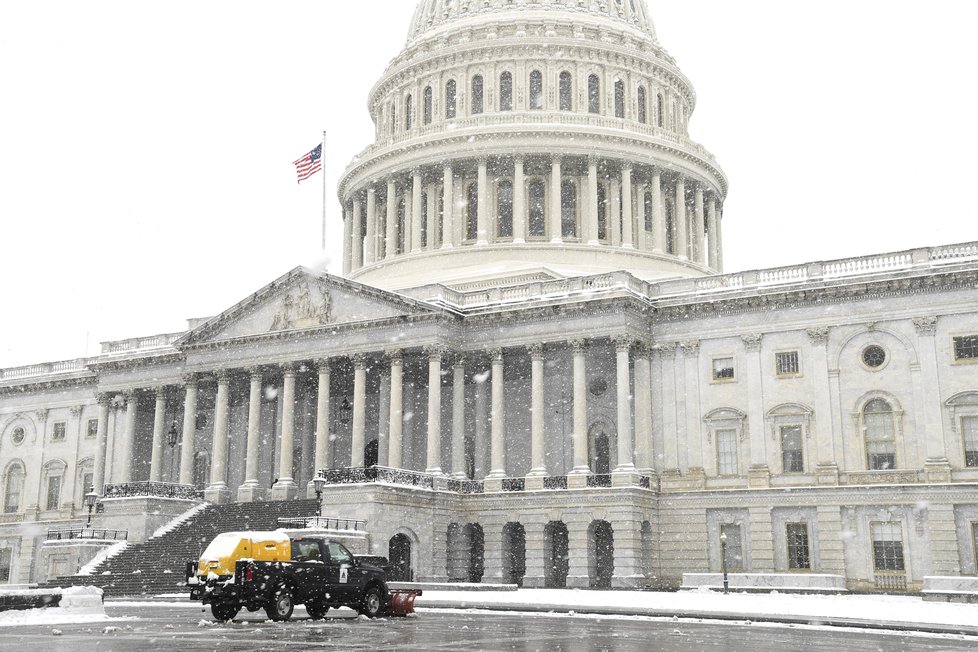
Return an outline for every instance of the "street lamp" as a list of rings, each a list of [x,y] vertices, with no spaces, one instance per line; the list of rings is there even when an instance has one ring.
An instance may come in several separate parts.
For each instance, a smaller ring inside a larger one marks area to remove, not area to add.
[[[321,517],[322,507],[322,495],[324,488],[327,483],[326,479],[320,476],[316,476],[312,481],[318,504],[317,515]]]
[[[167,442],[170,448],[174,448],[178,442],[178,433],[175,420],[171,425],[168,431],[167,436]]]
[[[723,593],[728,594],[728,577],[726,553],[727,536],[725,532],[721,531],[720,537],[721,549],[721,560],[723,579]]]
[[[94,490],[94,486],[91,486],[89,492],[85,496],[85,503],[88,509],[88,518],[86,528],[90,528],[91,526],[92,512],[98,498],[98,494]]]

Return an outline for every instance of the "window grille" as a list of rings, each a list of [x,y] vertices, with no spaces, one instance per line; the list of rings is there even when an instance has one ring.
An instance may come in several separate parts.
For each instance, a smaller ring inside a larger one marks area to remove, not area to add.
[[[55,422],[52,437],[53,441],[64,441],[66,438],[66,422]]]
[[[6,583],[10,581],[10,574],[12,558],[12,549],[8,547],[6,548],[0,548],[0,583]]]
[[[513,108],[513,78],[511,72],[503,72],[500,77],[500,111],[511,111]]]
[[[502,238],[509,238],[513,237],[513,183],[507,180],[499,182],[497,190],[497,209],[498,221],[497,228],[498,236]]]
[[[564,111],[572,111],[572,75],[568,72],[562,72],[559,77],[559,110]],[[542,106],[533,108],[542,108]],[[532,76],[531,78],[531,86],[532,84]]]
[[[874,399],[868,403],[864,409],[863,417],[866,441],[867,465],[870,470],[887,470],[896,468],[895,456],[894,416],[890,405],[883,399]]]
[[[615,92],[614,96],[615,106],[615,118],[625,118],[625,98],[624,83],[620,80],[615,82]]]
[[[968,335],[970,336],[953,337],[955,360],[973,360],[978,359],[978,335]]]
[[[978,416],[962,417],[962,430],[964,439],[965,451],[965,462],[967,467],[978,467]]]
[[[647,123],[647,99],[644,87],[639,87],[637,92],[638,102],[638,121],[643,124]]]
[[[478,188],[477,184],[473,183],[467,187],[466,197],[467,195],[466,216],[466,238],[470,240],[475,240],[478,235],[478,215],[479,205]]]
[[[724,475],[729,476],[738,474],[737,443],[737,431],[732,429],[725,429],[716,431],[717,447],[717,462],[719,475]]]
[[[433,116],[433,95],[432,88],[429,86],[423,90],[423,124],[427,125],[431,124]]]
[[[714,380],[722,380],[733,379],[735,376],[734,363],[734,358],[718,358],[713,360],[713,376]]]
[[[61,483],[62,479],[61,476],[50,476],[47,480],[47,489],[46,510],[57,510],[60,502]]]
[[[597,75],[590,75],[588,79],[588,107],[589,113],[596,114],[600,113],[600,81]]]
[[[798,351],[792,351],[789,352],[776,353],[776,368],[778,376],[795,375],[800,372],[799,359]]]
[[[804,472],[804,460],[802,430],[800,425],[782,426],[780,430],[782,447],[783,467],[784,473],[800,473]]]
[[[457,113],[457,86],[455,80],[449,80],[446,84],[446,118],[451,119],[456,117]]]
[[[471,87],[471,114],[475,115],[483,113],[484,109],[484,83],[482,75],[477,75],[472,78]]]
[[[741,526],[737,524],[725,524],[721,526],[721,533],[726,535],[725,553],[726,567],[728,571],[741,571],[744,569],[743,548]]]
[[[98,419],[90,419],[87,423],[86,438],[95,438],[98,433]]]
[[[414,112],[413,101],[413,96],[407,95],[405,102],[405,130],[410,131],[413,127]]]
[[[530,82],[530,103],[529,108],[532,110],[540,110],[544,108],[543,97],[543,77],[541,71],[532,71],[529,78]]]
[[[546,234],[546,210],[545,201],[546,195],[544,183],[539,180],[534,180],[529,185],[528,191],[529,235],[536,237],[544,237]]]
[[[608,232],[607,207],[608,202],[606,189],[603,183],[599,183],[597,189],[598,199],[597,197],[598,219],[598,239],[603,241],[609,238]]]
[[[16,466],[8,472],[5,490],[4,505],[4,513],[10,514],[18,512],[20,508],[21,496],[23,488],[24,476],[24,469],[20,466]]]
[[[786,536],[788,563],[788,568],[792,570],[809,570],[811,566],[809,541],[808,524],[803,522],[798,523],[790,523],[786,524]]]
[[[577,188],[573,182],[566,180],[561,183],[561,223],[562,237],[577,237]]]
[[[878,572],[901,572],[905,570],[902,536],[902,528],[900,522],[877,522],[872,524],[872,533],[874,568]]]

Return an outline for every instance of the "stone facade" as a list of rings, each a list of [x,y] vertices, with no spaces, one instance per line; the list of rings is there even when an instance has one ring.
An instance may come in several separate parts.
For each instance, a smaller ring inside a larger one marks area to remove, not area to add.
[[[0,574],[8,583],[38,581],[78,563],[49,542],[48,530],[85,530],[89,488],[102,498],[92,524],[142,539],[195,502],[281,500],[313,495],[312,478],[325,476],[324,514],[366,520],[372,552],[391,556],[399,579],[517,582],[527,586],[678,587],[686,573],[732,571],[840,575],[851,590],[918,590],[925,576],[974,574],[978,521],[978,242],[724,275],[721,227],[727,181],[711,156],[687,137],[686,124],[695,104],[692,87],[658,43],[643,1],[591,5],[558,2],[474,3],[421,2],[407,43],[370,95],[378,139],[347,170],[338,189],[346,226],[345,279],[297,268],[212,318],[191,322],[185,332],[107,343],[99,357],[0,370]]]

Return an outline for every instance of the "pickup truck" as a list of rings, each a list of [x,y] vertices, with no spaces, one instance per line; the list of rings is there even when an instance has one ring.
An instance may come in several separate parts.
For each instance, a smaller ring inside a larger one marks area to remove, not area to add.
[[[190,598],[210,605],[215,618],[224,622],[233,619],[243,607],[253,612],[263,608],[270,620],[283,621],[290,619],[296,604],[303,604],[312,619],[322,619],[330,608],[347,606],[371,618],[383,615],[391,609],[397,616],[413,612],[413,599],[419,591],[389,591],[384,570],[358,559],[340,543],[321,536],[291,536],[281,531],[271,532],[232,532],[218,535],[198,560],[187,563],[187,585],[190,589]]]

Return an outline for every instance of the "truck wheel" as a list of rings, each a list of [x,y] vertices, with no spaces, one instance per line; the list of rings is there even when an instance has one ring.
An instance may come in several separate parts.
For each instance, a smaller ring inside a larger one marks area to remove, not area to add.
[[[308,614],[312,619],[317,620],[323,619],[326,615],[329,609],[328,604],[321,602],[313,602],[311,603],[306,603],[305,607]]]
[[[282,586],[275,590],[271,598],[270,603],[265,606],[266,613],[269,619],[275,621],[287,621],[292,615],[294,608],[294,604],[292,595],[288,588]]]
[[[383,615],[384,605],[384,600],[382,592],[378,586],[370,586],[364,591],[358,611],[361,615],[365,615],[369,618],[375,618]]]
[[[211,605],[212,614],[216,620],[224,622],[232,620],[238,613],[240,609],[240,605],[230,604],[215,604],[217,603]]]

